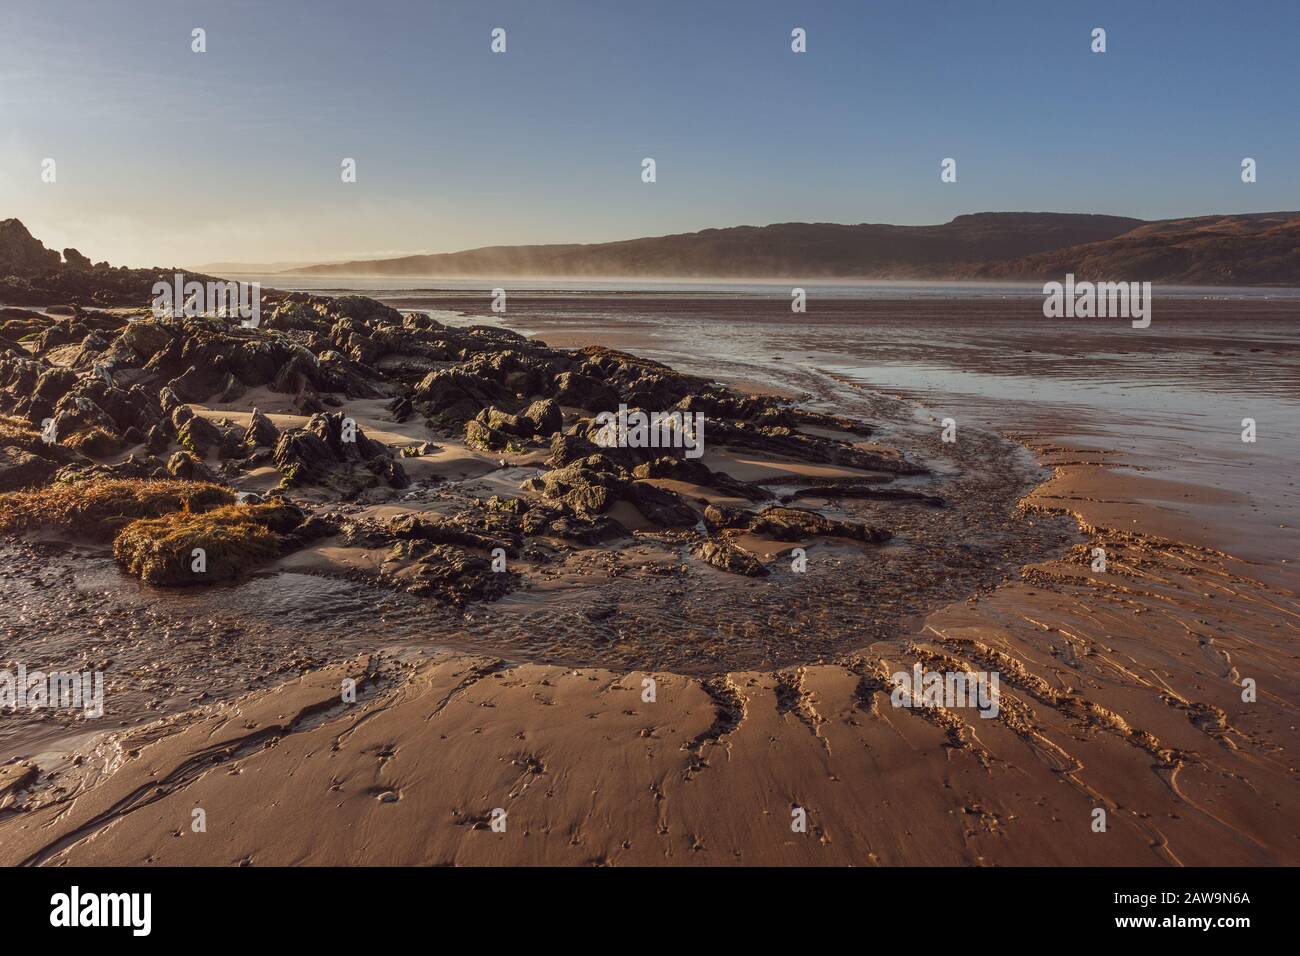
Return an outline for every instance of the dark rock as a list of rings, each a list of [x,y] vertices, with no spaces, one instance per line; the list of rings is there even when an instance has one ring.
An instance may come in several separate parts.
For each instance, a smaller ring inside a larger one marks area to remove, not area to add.
[[[845,537],[877,544],[893,537],[887,530],[860,524],[831,519],[807,510],[783,507],[771,507],[754,516],[750,524],[750,530],[757,534],[783,541],[798,541],[817,536],[834,536]]]
[[[835,485],[813,485],[798,489],[781,497],[781,503],[789,503],[800,499],[815,498],[831,500],[849,498],[853,499],[910,502],[921,504],[931,507],[944,507],[947,502],[941,497],[897,489],[881,489],[866,487],[859,485],[837,484]]]
[[[254,407],[249,425],[243,436],[242,443],[249,448],[258,447],[267,447],[274,448],[279,440],[280,432],[267,416]]]
[[[194,403],[205,402],[222,388],[222,379],[213,368],[201,369],[191,366],[180,375],[168,382],[167,385],[182,401]]]
[[[646,518],[657,524],[668,527],[690,527],[698,524],[699,518],[695,510],[690,507],[682,497],[670,491],[640,482],[633,482],[626,486],[625,495]]]
[[[204,417],[192,413],[187,416],[174,413],[172,420],[176,428],[177,441],[184,448],[201,458],[209,458],[219,455],[227,441],[222,431]]]
[[[407,487],[409,482],[403,469],[385,446],[366,437],[362,429],[339,412],[313,415],[305,428],[288,430],[280,434],[275,449],[274,460],[286,486],[315,485],[332,488],[348,496],[383,483],[395,488]]]
[[[751,516],[748,512],[729,507],[717,505],[710,505],[705,508],[703,518],[704,524],[711,530],[748,527]]]
[[[216,399],[216,403],[227,403],[234,402],[245,394],[247,390],[246,386],[232,373],[227,373],[222,381],[220,390]]]
[[[413,594],[442,600],[459,605],[471,600],[493,600],[507,593],[518,580],[518,575],[511,572],[494,572],[488,559],[474,555],[454,546],[421,542],[400,542],[391,554],[393,560],[402,561],[418,555],[413,563],[394,574],[393,578]]]
[[[597,454],[567,466],[547,472],[536,478],[529,479],[523,483],[524,490],[536,492],[546,498],[564,503],[580,516],[590,517],[605,511],[621,496],[627,483],[617,466],[602,455]]]
[[[632,470],[635,478],[660,478],[674,480],[713,488],[729,496],[743,498],[752,501],[767,501],[773,496],[759,486],[736,480],[724,472],[714,472],[697,459],[675,458],[665,456],[638,465]]]
[[[439,544],[446,544],[489,551],[495,548],[503,548],[510,557],[517,556],[518,541],[500,539],[465,528],[451,521],[432,515],[407,514],[399,516],[389,521],[387,528],[389,533],[400,539],[421,540]]]
[[[767,576],[770,570],[754,556],[728,542],[716,540],[706,540],[696,549],[695,554],[709,564],[722,570],[747,576]]]
[[[205,464],[188,451],[181,450],[175,453],[168,459],[166,466],[167,474],[173,477],[188,480],[221,484],[220,480],[214,472]]]
[[[55,463],[24,450],[13,447],[0,447],[0,492],[9,492],[45,483],[56,470]]]
[[[576,407],[595,412],[616,410],[619,403],[619,396],[617,392],[597,379],[577,372],[566,371],[559,374],[555,379],[553,397],[560,405]]]

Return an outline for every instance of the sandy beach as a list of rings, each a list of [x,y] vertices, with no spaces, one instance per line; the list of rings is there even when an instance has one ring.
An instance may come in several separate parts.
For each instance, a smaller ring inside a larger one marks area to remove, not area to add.
[[[237,582],[192,594],[103,586],[118,570],[96,552],[26,540],[4,545],[17,565],[1,581],[11,634],[39,625],[51,654],[111,655],[109,720],[6,724],[0,864],[1115,865],[1294,865],[1300,861],[1300,797],[1295,786],[1300,676],[1295,566],[1297,357],[1294,302],[1163,301],[1150,335],[1111,326],[1066,332],[1031,316],[1032,301],[828,303],[791,342],[790,318],[753,301],[514,298],[506,318],[487,314],[481,297],[442,301],[388,300],[457,323],[492,322],[560,348],[613,347],[751,392],[785,396],[813,412],[872,424],[869,439],[823,425],[804,429],[927,468],[913,477],[717,446],[703,461],[716,471],[797,497],[794,504],[894,533],[882,546],[831,536],[786,542],[747,532],[731,540],[772,570],[767,577],[743,577],[703,564],[630,504],[616,512],[631,540],[557,552],[501,599],[454,608],[375,588],[387,550],[327,537]],[[356,522],[435,513],[516,489],[546,456],[535,449],[489,453],[436,437],[437,451],[407,460],[416,490],[322,507]],[[923,670],[998,673],[1002,686],[996,716],[961,708],[894,706],[892,674]],[[284,396],[252,391],[230,402],[192,403],[197,415],[247,428],[255,406],[282,430],[308,421]],[[430,439],[422,425],[393,423],[374,400],[343,405],[370,438],[396,450]],[[667,478],[652,482],[701,505],[743,506],[735,494]],[[847,499],[827,490],[847,481],[905,496]],[[235,487],[264,494],[279,477],[273,470],[244,474]],[[1260,442],[1240,442],[1240,418],[1255,411]],[[936,389],[925,374],[946,365],[964,370]],[[806,547],[807,572],[788,574],[795,547]],[[339,701],[344,679],[357,680],[356,702]],[[940,438],[946,417],[956,420],[957,441]],[[189,827],[196,808],[206,813],[206,832]],[[76,622],[95,615],[98,642]]]

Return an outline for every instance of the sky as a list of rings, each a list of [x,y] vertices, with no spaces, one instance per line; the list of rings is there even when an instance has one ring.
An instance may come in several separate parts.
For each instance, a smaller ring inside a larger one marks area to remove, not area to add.
[[[725,226],[791,221],[937,223],[971,211],[1090,212],[1154,218],[1300,208],[1299,2],[1295,0],[1078,0],[518,0],[310,0],[0,0],[0,218],[18,217],[47,245],[130,266],[329,261],[521,243],[604,241]],[[791,52],[791,29],[807,30],[807,53]],[[1241,182],[1242,158],[1256,159],[1258,182]],[[955,158],[957,182],[940,182],[940,163]],[[506,53],[491,52],[492,30],[505,29]],[[1106,53],[1090,50],[1096,27],[1106,29]],[[643,158],[655,158],[656,182],[642,182]],[[356,160],[356,182],[341,182],[344,158]],[[206,53],[192,52],[193,29],[206,30]],[[55,182],[41,181],[46,158],[55,159]]]

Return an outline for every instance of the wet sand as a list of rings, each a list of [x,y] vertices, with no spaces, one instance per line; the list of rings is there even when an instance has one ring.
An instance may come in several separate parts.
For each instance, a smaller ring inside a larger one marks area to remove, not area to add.
[[[663,619],[663,631],[639,647],[608,639],[620,614],[596,620],[539,592],[455,622],[460,641],[394,641],[382,626],[354,635],[370,645],[318,642],[301,678],[263,677],[266,689],[83,742],[81,763],[43,761],[51,786],[34,788],[14,770],[0,784],[28,808],[0,818],[0,863],[788,864],[1294,864],[1300,860],[1300,800],[1295,786],[1300,675],[1294,534],[1295,488],[1286,467],[1296,460],[1295,314],[1273,304],[1195,305],[1148,337],[1125,329],[1059,330],[990,304],[949,303],[899,329],[903,306],[815,320],[792,352],[788,319],[695,318],[671,324],[636,307],[615,321],[570,302],[556,322],[516,301],[507,323],[556,345],[612,344],[694,371],[796,394],[808,404],[887,423],[897,444],[930,449],[971,502],[1010,508],[1001,526],[960,510],[941,536],[918,509],[912,539],[944,541],[954,592],[915,616],[900,607],[873,631],[874,593],[896,594],[944,556],[913,546],[913,567],[884,560],[873,585],[825,565],[802,610],[797,595],[770,582],[681,583],[670,573],[611,591],[635,620]],[[887,677],[918,662],[933,668],[1000,672],[1000,714],[891,707]],[[991,579],[974,570],[962,524],[994,536]],[[1258,445],[1239,443],[1241,408],[1261,411]],[[660,670],[632,666],[676,638],[680,653]],[[1046,471],[1019,462],[999,434],[1016,436]],[[357,704],[338,704],[344,674],[363,680]],[[938,441],[939,419],[958,419],[956,446]],[[718,634],[728,616],[750,623],[750,637]],[[207,833],[189,829],[194,807],[207,811]],[[714,321],[707,349],[689,323]],[[792,810],[807,811],[807,832],[791,832]],[[1146,399],[1154,386],[1172,390],[1159,409]],[[1106,549],[1107,571],[1091,570],[1094,547]],[[508,811],[505,833],[489,826],[495,808]],[[1241,700],[1245,678],[1257,682],[1257,701]],[[701,655],[684,651],[714,635],[716,645]],[[1095,810],[1107,811],[1106,832],[1094,831]],[[777,628],[760,613],[778,604]],[[751,605],[729,604],[744,587]]]

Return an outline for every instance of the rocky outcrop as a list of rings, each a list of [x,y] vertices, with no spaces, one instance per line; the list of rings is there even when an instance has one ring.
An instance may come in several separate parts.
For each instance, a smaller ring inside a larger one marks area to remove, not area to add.
[[[16,219],[0,220],[0,301],[8,303],[44,305],[70,302],[103,306],[116,305],[137,305],[148,300],[154,283],[160,279],[170,281],[172,270],[112,268],[107,262],[93,263],[76,249],[65,249],[62,258],[58,251],[47,249]]]
[[[759,486],[736,480],[724,472],[714,472],[697,459],[681,459],[663,456],[651,462],[642,463],[634,468],[632,473],[635,478],[661,478],[713,488],[729,496],[748,499],[757,502],[770,500],[771,494]]]
[[[580,516],[591,517],[607,510],[622,497],[628,485],[623,470],[603,455],[596,454],[567,466],[549,471],[536,478],[529,479],[523,483],[523,490],[534,492],[547,499],[565,504]]]
[[[254,407],[249,425],[244,434],[241,444],[250,449],[261,447],[274,448],[279,440],[280,432],[267,416]]]
[[[806,411],[773,397],[743,395],[629,353],[598,347],[563,351],[495,326],[446,325],[422,313],[403,314],[370,299],[263,291],[260,327],[246,328],[227,319],[97,311],[84,306],[117,294],[100,269],[69,249],[58,269],[94,290],[89,298],[68,296],[69,307],[41,312],[10,308],[0,314],[0,416],[0,474],[0,491],[57,482],[186,481],[238,487],[256,470],[272,464],[281,475],[281,491],[305,501],[391,500],[411,483],[401,462],[437,448],[427,441],[396,451],[370,438],[342,407],[351,401],[382,399],[394,421],[463,441],[471,449],[494,454],[550,448],[544,471],[522,483],[523,498],[466,503],[452,492],[450,510],[367,523],[307,514],[293,531],[274,530],[276,547],[295,546],[334,532],[354,546],[388,550],[380,578],[391,585],[453,602],[500,596],[520,579],[493,567],[490,556],[501,548],[513,561],[547,562],[548,549],[600,547],[631,539],[629,529],[612,515],[629,507],[703,563],[732,573],[760,576],[769,569],[736,541],[742,531],[784,542],[833,535],[869,543],[888,539],[886,530],[790,507],[739,508],[707,503],[712,494],[757,507],[773,502],[767,488],[713,469],[680,448],[605,447],[597,415],[620,408],[704,415],[708,447],[864,470],[854,487],[809,482],[782,503],[839,489],[838,497],[937,505],[935,496],[876,487],[900,475],[925,475],[924,466],[855,440],[871,431],[862,424]],[[276,393],[307,418],[305,426],[280,429],[257,408],[244,428],[191,405],[235,403],[254,388]],[[127,565],[148,579],[163,574],[144,557],[143,539],[131,544]],[[36,275],[53,261],[10,230]],[[56,441],[37,435],[50,422]],[[248,522],[232,511],[230,528]],[[266,538],[252,529],[248,541]]]
[[[752,532],[781,541],[799,541],[818,536],[831,536],[844,537],[871,543],[880,543],[888,540],[893,536],[887,530],[856,523],[833,519],[808,510],[784,507],[770,507],[762,511],[751,519],[748,527]]]
[[[33,276],[59,269],[60,257],[57,251],[46,249],[41,242],[33,238],[21,221],[12,218],[0,221],[0,272],[14,276]]]
[[[339,412],[313,415],[304,428],[292,429],[281,433],[274,450],[274,464],[281,474],[284,487],[319,486],[331,489],[345,497],[353,497],[362,490],[382,484],[395,488],[407,487],[409,481],[401,465],[385,446],[368,438],[356,423]]]
[[[563,417],[559,406],[552,398],[533,402],[517,414],[510,414],[494,406],[484,409],[465,425],[465,440],[470,446],[489,451],[502,450],[530,443],[538,437],[548,440],[563,427]]]

